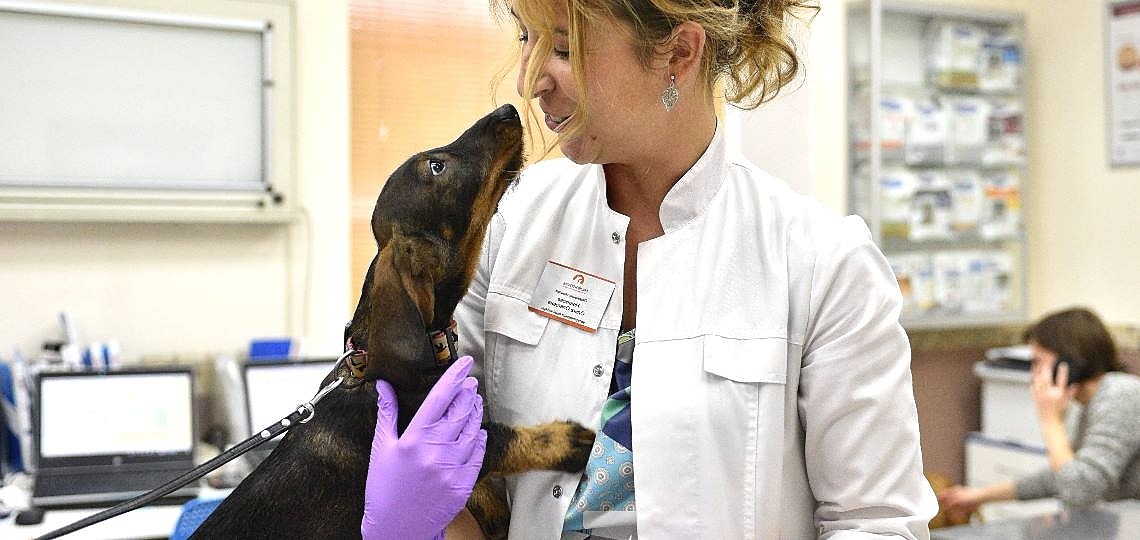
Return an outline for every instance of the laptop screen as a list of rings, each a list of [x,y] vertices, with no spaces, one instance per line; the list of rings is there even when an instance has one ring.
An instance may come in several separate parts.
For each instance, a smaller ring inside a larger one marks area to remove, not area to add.
[[[264,429],[297,409],[299,405],[308,401],[317,393],[325,376],[329,374],[335,363],[334,359],[321,360],[256,362],[245,364],[244,369],[245,390],[250,436]]]
[[[156,456],[192,453],[194,443],[193,379],[189,368],[182,370],[43,373],[39,377],[37,408],[38,451],[41,460],[80,458],[92,456]]]

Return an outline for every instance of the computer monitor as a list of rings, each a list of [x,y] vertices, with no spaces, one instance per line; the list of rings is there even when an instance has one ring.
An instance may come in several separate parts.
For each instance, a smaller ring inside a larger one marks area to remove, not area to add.
[[[46,508],[61,505],[100,505],[120,502],[152,489],[193,468],[196,426],[193,371],[185,366],[153,369],[141,368],[106,371],[42,372],[37,375],[34,413],[36,470],[31,500],[33,505]],[[169,495],[179,500],[197,495],[198,487],[192,484],[178,489]]]
[[[262,430],[296,410],[299,405],[308,401],[317,393],[323,380],[336,363],[336,359],[326,359],[288,360],[251,362],[244,365],[243,373],[249,437]]]
[[[81,465],[87,461],[102,462],[109,456],[128,460],[134,458],[146,461],[159,456],[190,455],[195,446],[192,372],[188,368],[175,370],[48,373],[42,373],[39,378],[36,421],[37,435],[37,452],[41,467],[52,462],[66,462],[70,465]]]

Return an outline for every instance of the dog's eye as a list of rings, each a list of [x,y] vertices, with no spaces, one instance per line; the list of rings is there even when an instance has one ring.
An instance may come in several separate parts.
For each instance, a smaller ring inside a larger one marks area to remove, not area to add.
[[[429,169],[433,176],[438,176],[444,173],[446,169],[446,164],[442,161],[431,159],[428,163]]]

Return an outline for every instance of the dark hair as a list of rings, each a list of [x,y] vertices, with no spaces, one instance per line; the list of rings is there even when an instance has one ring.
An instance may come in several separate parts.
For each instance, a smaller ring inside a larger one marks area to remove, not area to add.
[[[1044,317],[1024,331],[1023,338],[1024,342],[1032,342],[1061,356],[1066,356],[1081,362],[1089,376],[1095,376],[1111,371],[1123,371],[1123,367],[1118,358],[1115,344],[1108,330],[1099,317],[1089,309],[1078,307],[1055,312]]]

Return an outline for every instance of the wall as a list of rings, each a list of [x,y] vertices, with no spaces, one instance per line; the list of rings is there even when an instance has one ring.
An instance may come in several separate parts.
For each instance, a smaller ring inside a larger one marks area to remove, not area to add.
[[[1029,110],[1030,181],[1025,188],[1029,250],[1028,310],[1030,319],[1071,304],[1086,304],[1099,312],[1110,325],[1129,337],[1140,322],[1140,233],[1140,213],[1134,207],[1140,196],[1140,168],[1111,170],[1106,161],[1102,2],[1055,0],[926,0],[930,3],[958,8],[1012,10],[1026,15]],[[822,0],[822,9],[812,22],[810,40],[804,45],[807,61],[807,84],[755,111],[740,115],[733,127],[741,126],[741,148],[762,167],[785,177],[794,188],[811,194],[836,211],[846,211],[847,165],[845,118],[847,101],[845,14],[842,1]],[[967,432],[979,429],[979,382],[970,369],[987,347],[1007,344],[1017,339],[1018,328],[912,333],[914,385],[919,409],[926,466],[962,480],[963,441]],[[1122,341],[1124,351],[1135,351],[1135,338]],[[784,129],[797,112],[803,124]],[[808,181],[794,176],[815,173]]]
[[[56,315],[65,309],[75,317],[83,340],[119,339],[126,357],[175,357],[194,360],[219,352],[243,351],[251,337],[290,335],[304,336],[311,353],[339,353],[343,324],[349,315],[347,245],[347,12],[344,0],[87,0],[92,4],[205,13],[219,12],[256,14],[262,7],[290,10],[294,28],[292,89],[295,96],[292,164],[301,214],[295,225],[207,224],[151,224],[0,222],[0,358],[9,358],[16,347],[26,356],[34,354],[44,340],[60,338]]]
[[[1029,242],[1029,318],[1074,304],[1085,304],[1098,311],[1109,324],[1128,326],[1140,324],[1140,237],[1140,215],[1134,204],[1140,197],[1140,167],[1109,169],[1107,162],[1104,56],[1104,2],[1055,0],[925,0],[931,4],[974,9],[1018,10],[1026,15],[1029,110],[1030,183],[1025,187]],[[805,158],[813,159],[819,176],[812,182],[816,196],[833,208],[844,209],[846,168],[845,129],[836,129],[835,119],[845,116],[844,34],[841,2],[823,0],[823,9],[812,27],[809,73],[813,130],[808,140],[813,149]]]
[[[845,212],[847,204],[847,134],[846,119],[847,97],[846,4],[863,5],[867,0],[821,0],[819,12],[810,20],[807,38],[795,34],[806,74],[802,84],[795,83],[782,92],[778,98],[754,111],[734,112],[729,116],[729,126],[741,150],[764,169],[784,179],[795,189],[811,195],[836,211]],[[1031,2],[1024,0],[926,0],[932,4],[977,9],[1025,10]]]
[[[29,355],[46,339],[57,338],[56,314],[64,308],[76,316],[87,339],[119,338],[128,354],[196,356],[240,350],[250,337],[288,334],[306,336],[310,352],[339,352],[340,330],[352,304],[348,247],[348,30],[346,0],[260,0],[264,3],[293,5],[295,32],[295,168],[299,193],[309,217],[294,226],[0,223],[0,357],[8,357],[14,345]],[[1028,16],[1031,182],[1026,188],[1030,245],[1030,316],[1075,303],[1091,305],[1116,327],[1140,325],[1140,217],[1140,168],[1112,170],[1106,165],[1102,2],[1059,0],[945,0],[939,3],[966,7],[1022,10]],[[836,210],[844,210],[846,197],[846,129],[837,122],[845,116],[844,19],[841,0],[824,0],[807,45],[809,81],[795,105],[808,108],[808,129],[795,131],[804,148],[800,170],[814,171],[815,176],[797,184]],[[952,469],[962,463],[958,436],[929,438],[940,433],[960,434],[977,427],[976,399],[978,384],[967,369],[981,350],[971,344],[928,351],[918,342],[914,373],[928,463]],[[256,6],[257,0],[153,0],[152,4],[201,7],[242,1]],[[762,147],[783,134],[749,133],[750,143]],[[958,414],[944,414],[947,401]],[[100,3],[125,4],[134,0],[110,0]],[[962,383],[947,389],[945,380]]]
[[[1028,317],[1035,318],[1057,308],[1084,303],[1098,311],[1115,332],[1123,353],[1135,372],[1136,327],[1140,322],[1140,235],[1136,234],[1140,221],[1134,202],[1140,199],[1140,168],[1112,170],[1107,165],[1103,43],[1103,2],[1074,2],[1062,0],[961,2],[948,0],[936,3],[958,7],[1019,10],[1026,15],[1029,110],[1030,181],[1025,187],[1029,249]],[[912,333],[914,382],[922,432],[925,466],[963,480],[963,439],[968,431],[980,429],[979,402],[980,383],[970,370],[986,347],[1007,344],[1017,339],[1018,328]],[[817,168],[840,179],[845,174],[846,158],[834,148],[842,149],[844,133],[820,127],[814,143],[834,150],[819,153]],[[832,60],[826,69],[833,70],[842,63],[842,39],[834,36],[834,26],[827,26],[825,37],[815,32],[813,46],[820,46]],[[842,98],[834,95],[834,88],[846,88],[846,82],[830,86],[812,105],[818,108]],[[833,185],[824,193],[836,208],[842,208],[843,196],[833,196],[844,188]]]
[[[377,195],[390,174],[414,153],[446,145],[478,119],[501,104],[519,102],[514,83],[514,71],[502,71],[515,65],[512,57],[518,49],[518,36],[513,24],[500,26],[489,14],[488,0],[450,0],[446,2],[425,2],[421,0],[349,0],[349,15],[351,26],[351,155],[351,285],[355,302],[367,270],[378,249],[371,232],[371,218]],[[496,88],[491,82],[505,76]]]
[[[1107,161],[1103,47],[1103,2],[1054,0],[924,0],[929,4],[974,9],[1018,10],[1026,15],[1029,109],[1030,183],[1025,187],[1029,249],[1028,309],[1030,318],[1073,304],[1085,304],[1097,310],[1112,325],[1136,325],[1140,318],[1140,235],[1126,233],[1140,229],[1140,215],[1133,202],[1140,199],[1140,168],[1109,169]],[[744,151],[763,167],[786,178],[793,187],[809,193],[836,211],[846,211],[846,125],[837,125],[837,119],[845,118],[847,96],[844,1],[823,0],[822,9],[811,23],[810,40],[803,46],[807,61],[807,84],[755,111],[741,115],[743,126],[756,130],[742,135]],[[772,129],[786,124],[797,109],[808,128]],[[814,173],[807,181],[794,175]]]
[[[1079,302],[1095,308],[1109,323],[1135,325],[1140,322],[1140,215],[1140,167],[1110,169],[1107,162],[1104,50],[1104,1],[1037,0],[1031,3],[1028,19],[1032,70],[1030,76],[1031,104],[1030,144],[1033,184],[1027,200],[1032,216],[1028,224],[1032,246],[1030,252],[1030,308],[1036,314]]]
[[[347,30],[346,0],[261,0],[294,5],[296,32],[296,168],[298,184],[313,227],[234,226],[0,224],[0,321],[0,354],[7,355],[14,344],[29,353],[44,339],[55,337],[55,315],[64,308],[75,314],[88,338],[119,337],[128,351],[140,354],[194,354],[238,348],[252,335],[304,334],[315,351],[339,347],[339,327],[354,299],[348,291],[347,227],[342,216],[347,212]],[[1027,13],[1029,62],[1031,183],[1027,188],[1031,316],[1072,303],[1090,304],[1116,325],[1140,323],[1139,236],[1140,216],[1132,202],[1140,199],[1140,173],[1135,169],[1110,170],[1106,164],[1104,117],[1102,3],[1058,0],[942,0],[942,4],[979,8],[1014,9]],[[832,208],[844,209],[846,168],[845,129],[836,129],[836,119],[845,116],[844,19],[841,1],[825,0],[806,46],[809,84],[787,98],[806,108],[810,128],[795,135],[806,142],[800,170],[814,171],[815,177],[797,181]],[[775,138],[762,132],[751,137],[757,146]],[[186,6],[191,2],[168,0],[150,3]],[[111,5],[129,4],[132,0],[112,0]],[[196,6],[225,3],[213,0]]]

